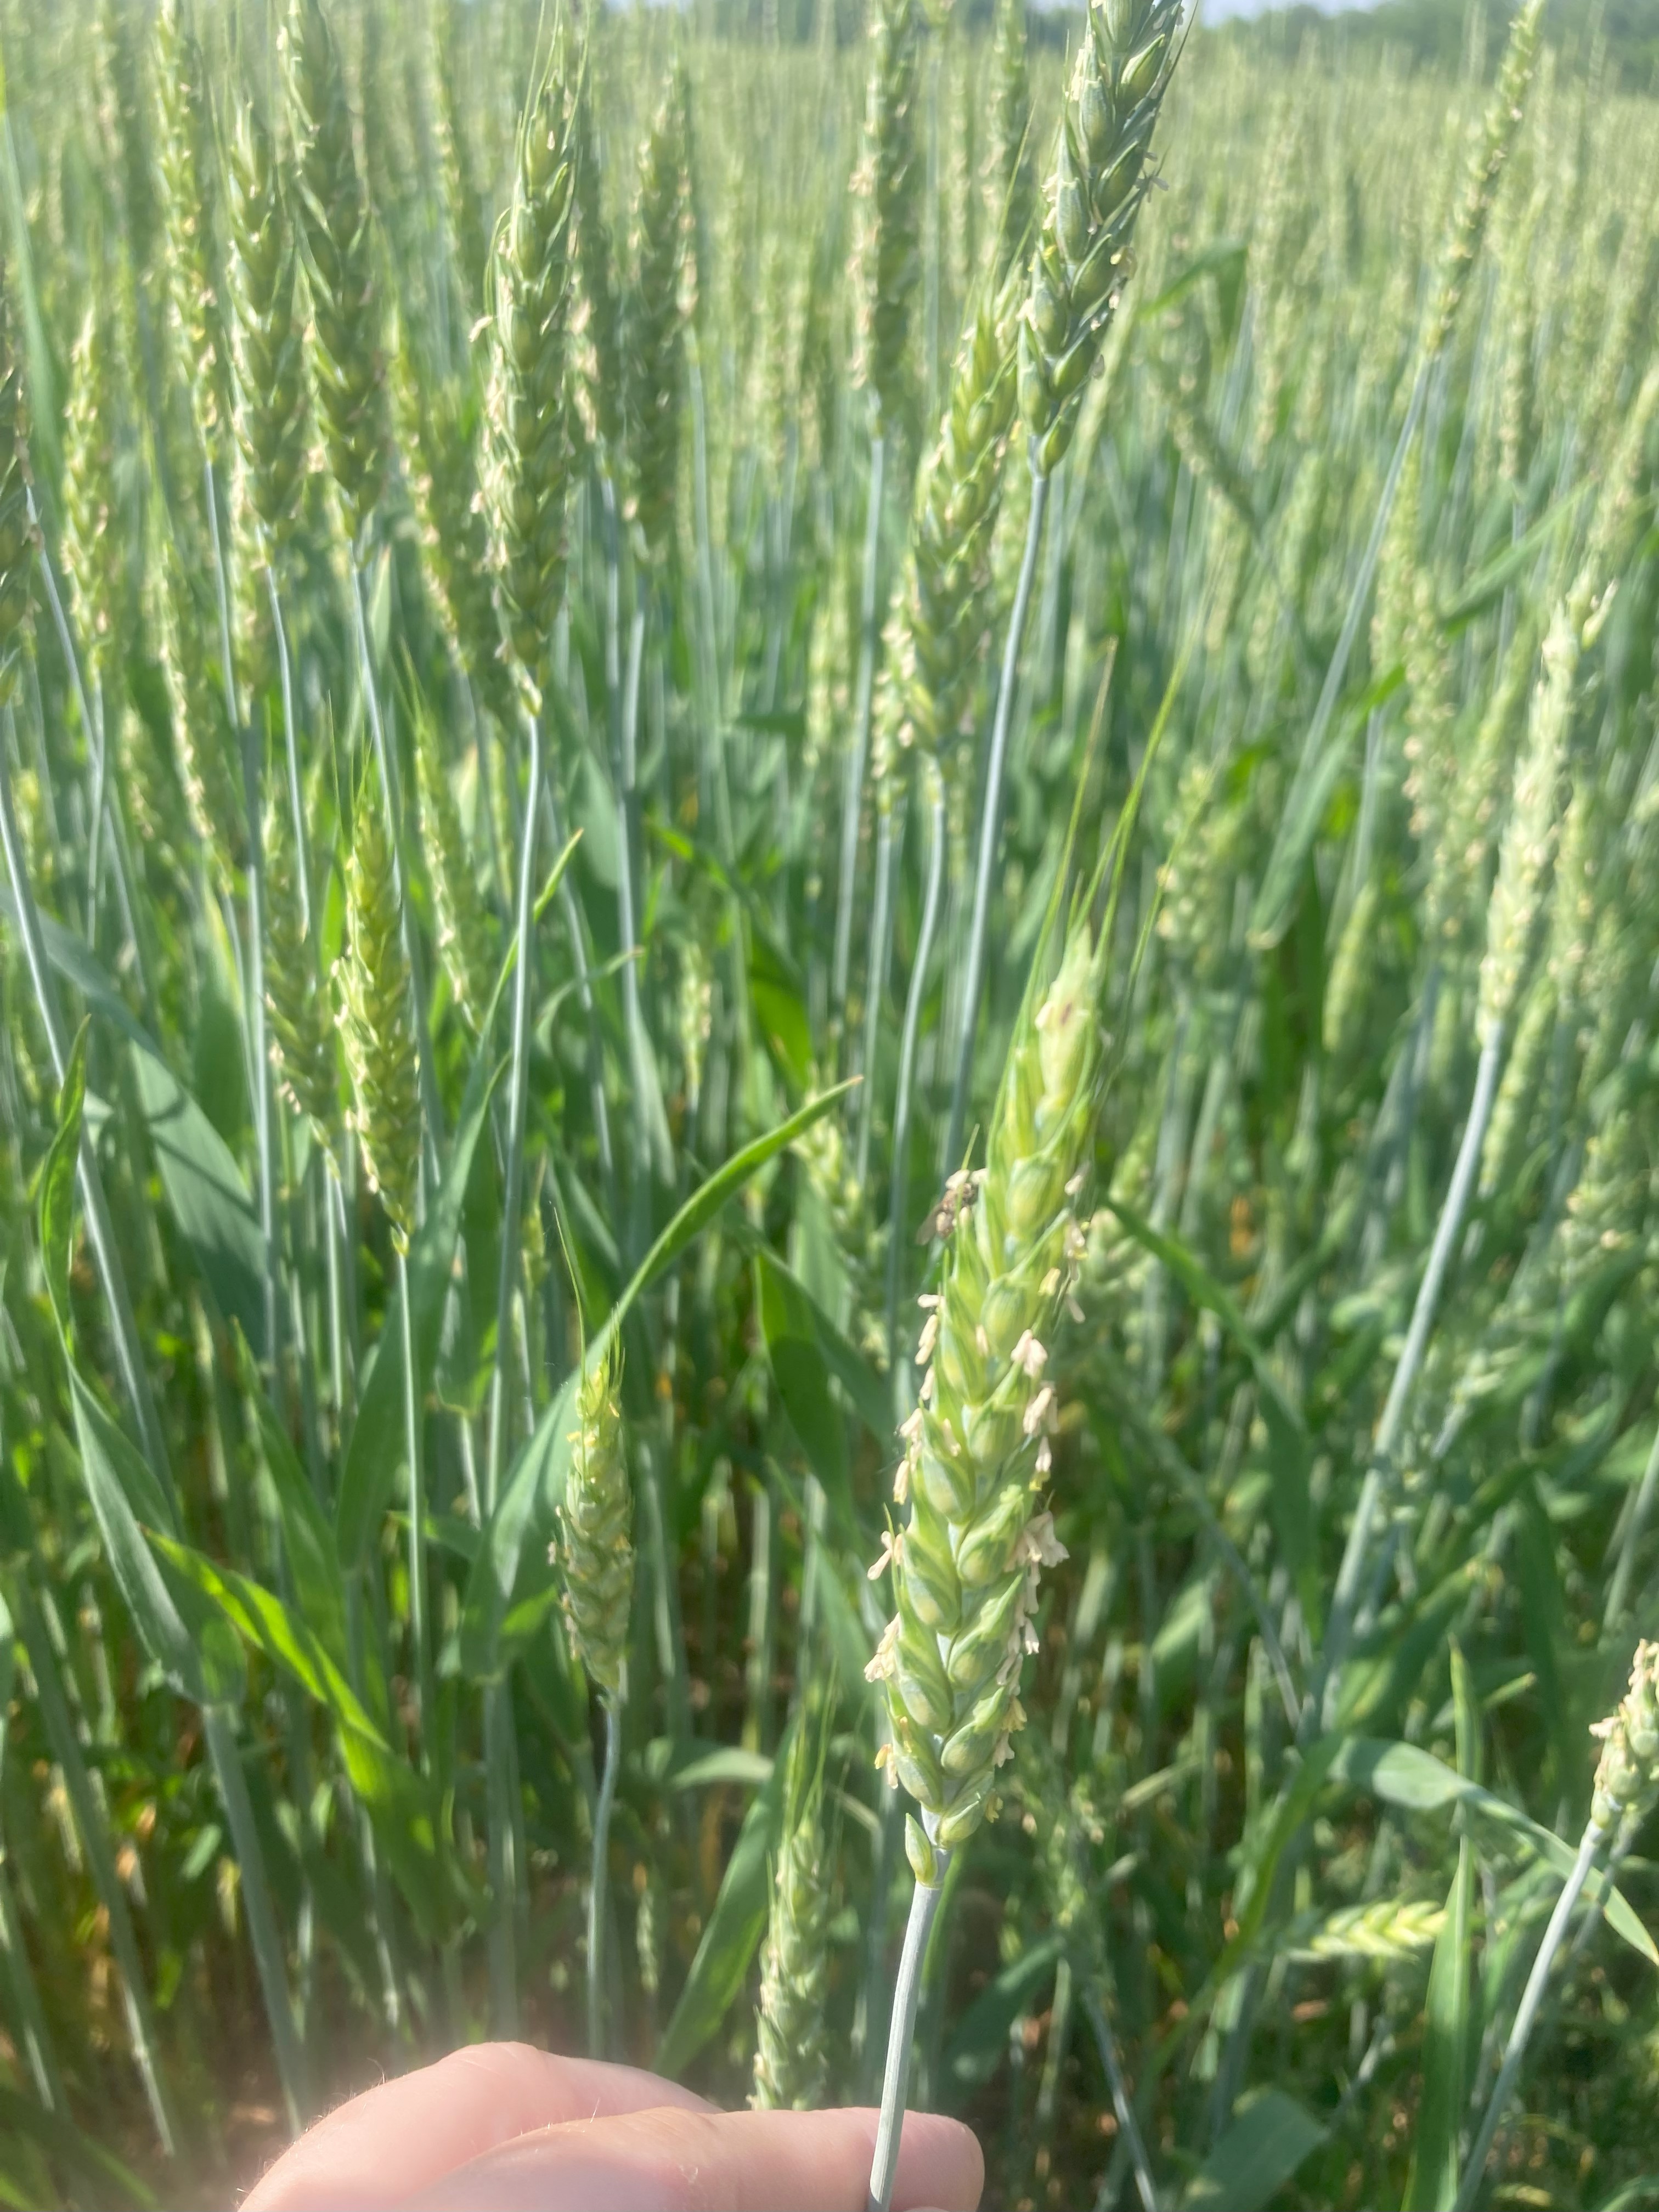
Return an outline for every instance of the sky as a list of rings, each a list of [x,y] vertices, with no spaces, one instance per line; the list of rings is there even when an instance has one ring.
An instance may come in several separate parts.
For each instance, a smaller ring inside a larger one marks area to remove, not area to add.
[[[1207,21],[1215,22],[1229,17],[1260,14],[1267,5],[1273,4],[1273,0],[1202,0],[1202,16]],[[1369,0],[1314,0],[1324,12],[1332,13],[1369,4]]]

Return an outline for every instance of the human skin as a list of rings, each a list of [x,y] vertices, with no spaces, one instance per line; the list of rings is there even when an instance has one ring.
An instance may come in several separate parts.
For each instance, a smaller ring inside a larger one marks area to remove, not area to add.
[[[555,2056],[518,2043],[474,2045],[352,2099],[312,2128],[267,2171],[243,2201],[243,2212],[863,2212],[878,2120],[873,2110],[721,2112],[681,2087],[633,2068]],[[975,2212],[984,2174],[980,2149],[969,2130],[944,2117],[912,2113],[905,2119],[893,2212]]]

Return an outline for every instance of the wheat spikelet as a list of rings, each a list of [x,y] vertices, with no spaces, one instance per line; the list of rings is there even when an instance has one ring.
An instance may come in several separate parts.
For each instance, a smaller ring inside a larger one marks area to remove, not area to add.
[[[155,183],[156,161],[150,128],[152,103],[147,89],[142,13],[116,0],[100,0],[94,20],[98,70],[107,108],[106,122],[119,169],[118,192],[127,248],[135,273],[142,277],[154,264],[158,228]]]
[[[1437,1940],[1444,1920],[1443,1909],[1431,1900],[1381,1899],[1333,1911],[1309,1929],[1284,1955],[1305,1962],[1359,1960],[1385,1966],[1418,1958]]]
[[[613,241],[604,212],[604,172],[597,128],[594,88],[591,74],[585,80],[576,112],[574,231],[576,263],[576,298],[572,321],[572,341],[578,376],[577,390],[587,442],[601,447],[614,469],[623,453],[627,369],[623,351],[623,307],[617,294]]]
[[[1480,247],[1499,180],[1521,121],[1535,58],[1543,10],[1543,0],[1527,0],[1512,21],[1506,49],[1490,101],[1480,121],[1472,132],[1463,188],[1454,210],[1441,255],[1434,302],[1425,327],[1424,358],[1432,361],[1443,350]]]
[[[412,705],[421,831],[431,890],[438,948],[459,1006],[475,1034],[479,1033],[491,999],[496,962],[488,917],[479,894],[442,751],[436,720],[423,697],[416,692]]]
[[[875,718],[875,769],[884,798],[893,757],[915,747],[939,757],[948,777],[959,769],[954,742],[964,728],[982,647],[995,611],[990,556],[1000,495],[1005,457],[1016,413],[1015,374],[1018,283],[1012,280],[998,296],[981,299],[964,334],[937,442],[919,477],[909,543],[897,601],[890,617]]]
[[[295,0],[283,31],[289,113],[295,155],[298,206],[311,307],[311,363],[322,440],[349,544],[359,547],[383,485],[388,443],[371,218],[357,161],[344,73],[338,48],[320,0]]]
[[[1070,444],[1085,383],[1092,369],[1128,272],[1130,238],[1148,185],[1147,155],[1176,52],[1174,40],[1182,0],[1090,0],[1086,30],[1067,88],[1053,177],[1030,278],[1030,294],[1021,330],[1019,404],[1031,438],[1032,465],[1041,474],[1050,473]]]
[[[155,21],[158,168],[161,188],[162,233],[168,304],[198,436],[208,456],[216,458],[231,416],[230,367],[224,322],[216,223],[218,159],[206,61],[195,32],[188,0],[163,0]]]
[[[630,510],[647,561],[660,561],[672,540],[678,482],[686,331],[694,305],[689,87],[683,60],[678,60],[641,152],[631,231],[632,283],[624,327],[624,385]]]
[[[620,1701],[626,1657],[634,1576],[633,1510],[619,1395],[620,1358],[613,1340],[604,1355],[584,1370],[578,1398],[578,1423],[564,1498],[559,1509],[562,1542],[556,1547],[564,1575],[564,1608],[573,1647],[590,1680],[613,1705]]]
[[[758,2110],[814,2110],[822,2103],[829,2075],[824,2014],[828,1984],[828,1931],[832,1892],[823,1832],[823,1744],[803,1720],[797,1724],[790,1754],[783,1831],[774,1875],[762,1965],[750,2106]]]
[[[431,80],[434,93],[433,119],[439,155],[443,204],[466,312],[475,317],[482,311],[487,293],[491,228],[488,198],[479,180],[472,138],[459,100],[464,82],[453,0],[434,0],[431,11],[434,56]]]
[[[860,202],[854,275],[858,313],[854,381],[868,389],[878,431],[901,417],[911,307],[921,278],[921,222],[922,165],[916,131],[921,28],[915,0],[874,0],[870,31],[870,58],[861,159],[853,185]]]
[[[1591,1734],[1601,1745],[1593,1789],[1591,1821],[1605,1831],[1622,1818],[1634,1826],[1659,1793],[1659,1644],[1644,1640],[1637,1645],[1626,1696],[1611,1716],[1592,1727]]]
[[[443,627],[480,703],[503,726],[510,720],[514,706],[513,690],[502,659],[490,573],[489,532],[477,470],[477,409],[469,389],[455,380],[433,380],[413,354],[407,324],[400,321],[393,360],[392,388],[406,476],[419,531],[423,573]]]
[[[30,641],[33,570],[38,536],[31,517],[27,473],[27,430],[21,368],[12,351],[3,268],[0,268],[0,707],[9,702],[15,688],[17,665]]]
[[[997,265],[1000,271],[1024,258],[1036,221],[1036,197],[1035,167],[1030,143],[1031,107],[1025,0],[997,0],[993,25],[990,100],[991,145],[988,176],[989,215],[997,229]]]
[[[242,463],[241,490],[257,521],[266,558],[276,556],[298,527],[307,456],[308,402],[301,327],[297,312],[298,249],[291,213],[273,139],[250,101],[242,102],[228,153],[229,291],[234,307],[234,422]]]
[[[1091,1173],[1103,1064],[1095,1007],[1101,981],[1098,955],[1085,919],[1073,924],[1057,975],[1034,1009],[1029,999],[1012,1041],[992,1126],[985,1170],[951,1177],[945,1208],[953,1213],[940,1283],[917,1356],[925,1369],[919,1407],[903,1429],[907,1449],[894,1490],[910,1513],[872,1573],[891,1563],[896,1609],[867,1672],[884,1686],[892,1735],[881,1759],[925,1808],[933,1840],[950,1848],[983,1820],[1011,1736],[1024,1722],[1018,1692],[1042,1567],[1066,1556],[1036,1499],[1049,1471],[1057,1393],[1045,1376],[1050,1338],[1085,1243],[1076,1209]]]
[[[246,860],[246,818],[240,775],[235,771],[235,738],[224,696],[217,655],[210,650],[210,617],[176,544],[167,535],[162,543],[158,598],[160,659],[170,705],[175,757],[191,829],[207,852],[221,885],[228,890]]]
[[[338,1082],[331,1010],[322,988],[314,942],[306,926],[300,897],[294,828],[286,793],[267,805],[263,827],[266,945],[264,967],[270,1060],[279,1090],[295,1114],[309,1119],[329,1158],[338,1112]]]
[[[346,872],[346,945],[332,971],[341,1010],[340,1030],[354,1102],[350,1123],[357,1134],[370,1187],[378,1192],[392,1227],[394,1249],[406,1254],[415,1227],[422,1136],[422,1120],[408,961],[403,940],[393,851],[380,811],[378,785],[371,773],[360,781],[354,816],[352,846]]]
[[[565,392],[572,286],[571,222],[576,165],[574,119],[581,93],[580,69],[573,74],[562,24],[520,125],[518,173],[512,206],[495,256],[487,484],[500,623],[528,710],[538,711],[546,654],[564,585],[571,455]]]
[[[71,356],[70,386],[64,421],[63,550],[82,645],[94,685],[109,676],[125,647],[129,623],[124,535],[116,483],[117,449],[125,414],[124,380],[113,319],[96,298],[88,307]]]

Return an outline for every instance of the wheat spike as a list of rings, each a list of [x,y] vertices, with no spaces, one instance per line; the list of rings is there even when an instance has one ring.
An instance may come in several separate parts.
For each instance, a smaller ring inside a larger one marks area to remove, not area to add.
[[[573,1647],[590,1680],[614,1705],[622,1695],[634,1580],[633,1505],[620,1401],[620,1357],[613,1341],[584,1370],[578,1397],[578,1423],[565,1494],[559,1510],[562,1538],[559,1551],[564,1577],[564,1607]]]
[[[631,283],[624,323],[624,384],[630,513],[647,561],[659,562],[672,543],[678,493],[686,331],[694,304],[689,79],[678,59],[641,152],[631,233]]]
[[[564,586],[571,456],[566,392],[572,283],[571,221],[575,179],[574,112],[580,96],[580,70],[572,67],[562,22],[522,119],[514,201],[495,255],[487,483],[501,626],[526,704],[532,713],[539,711],[546,655]]]
[[[206,61],[194,28],[188,0],[162,0],[155,27],[158,167],[161,187],[162,234],[169,309],[198,435],[208,456],[216,459],[231,414],[230,367],[225,328],[217,221],[218,155]]]
[[[412,704],[421,833],[430,884],[439,950],[461,1012],[476,1034],[480,1032],[492,995],[496,961],[489,921],[479,895],[443,752],[436,720],[423,696],[416,691]]]
[[[823,1831],[823,1743],[802,1719],[797,1724],[790,1751],[783,1829],[775,1870],[762,1962],[750,2105],[756,2109],[813,2110],[823,2103],[828,2076],[825,2007],[828,1990],[828,1929],[833,1888]]]
[[[323,443],[349,544],[359,548],[383,486],[388,443],[371,216],[357,161],[343,67],[321,0],[295,0],[283,31],[289,119],[295,154],[298,206],[311,307],[311,366]]]
[[[379,1193],[392,1227],[394,1249],[406,1254],[413,1236],[419,1178],[422,1121],[410,972],[402,935],[393,853],[382,817],[378,784],[371,772],[361,779],[354,815],[352,847],[346,872],[346,945],[333,970],[341,1011],[340,1031],[354,1099],[351,1122],[357,1135],[369,1184]]]
[[[1086,919],[1073,926],[1057,974],[1040,1000],[1023,1010],[1006,1067],[982,1171],[951,1176],[941,1212],[950,1218],[943,1273],[916,1357],[925,1369],[918,1408],[903,1427],[907,1449],[894,1490],[909,1513],[872,1573],[890,1565],[896,1607],[867,1673],[884,1687],[892,1735],[881,1761],[925,1809],[933,1841],[948,1848],[964,1839],[986,1818],[997,1771],[1025,1717],[1018,1695],[1042,1569],[1066,1556],[1039,1498],[1049,1472],[1058,1396],[1045,1375],[1055,1322],[1085,1244],[1078,1210],[1091,1170],[1103,1066],[1095,1008],[1101,981],[1099,958]]]
[[[1175,57],[1181,0],[1090,0],[1087,25],[1068,86],[1040,239],[1031,268],[1030,293],[1021,331],[1020,404],[1030,435],[1033,468],[1049,474],[1070,445],[1082,394],[1129,271],[1130,240],[1149,184],[1148,152]]]
[[[860,204],[854,270],[858,318],[854,380],[868,390],[878,429],[901,418],[911,306],[921,277],[921,228],[922,163],[916,131],[921,27],[915,0],[875,0],[870,31],[870,57],[862,154],[854,185]]]
[[[897,602],[889,620],[876,713],[876,773],[884,781],[896,753],[918,747],[939,758],[948,778],[958,770],[957,740],[966,723],[984,642],[995,611],[990,558],[1007,446],[1016,417],[1017,279],[980,301],[963,338],[936,446],[919,477],[910,540]]]
[[[267,558],[273,557],[289,543],[299,524],[307,457],[308,401],[301,327],[297,311],[298,249],[289,203],[273,138],[250,101],[243,101],[228,153],[229,290],[234,307],[234,422],[242,462],[241,489],[258,525]]]
[[[330,1158],[338,1109],[338,1079],[331,1013],[322,987],[314,941],[306,927],[299,895],[293,823],[285,793],[267,805],[263,827],[266,944],[264,966],[270,1059],[281,1093],[295,1113],[309,1120]]]
[[[30,639],[33,572],[38,535],[31,517],[27,469],[27,431],[21,368],[12,350],[3,268],[0,266],[0,707],[13,696],[18,665]]]

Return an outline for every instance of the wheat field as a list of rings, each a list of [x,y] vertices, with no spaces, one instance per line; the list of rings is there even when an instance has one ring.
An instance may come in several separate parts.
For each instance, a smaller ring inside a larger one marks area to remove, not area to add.
[[[1659,110],[1600,36],[1470,12],[1462,63],[1191,26],[1173,0],[953,20],[949,2],[571,13],[509,0],[0,0],[0,2197],[11,2205],[222,2203],[347,2092],[488,2035],[635,2061],[734,2105],[817,2106],[905,2102],[968,2118],[1002,2206],[1638,2208],[1659,2202],[1659,1897],[1645,1821],[1659,1792]]]

